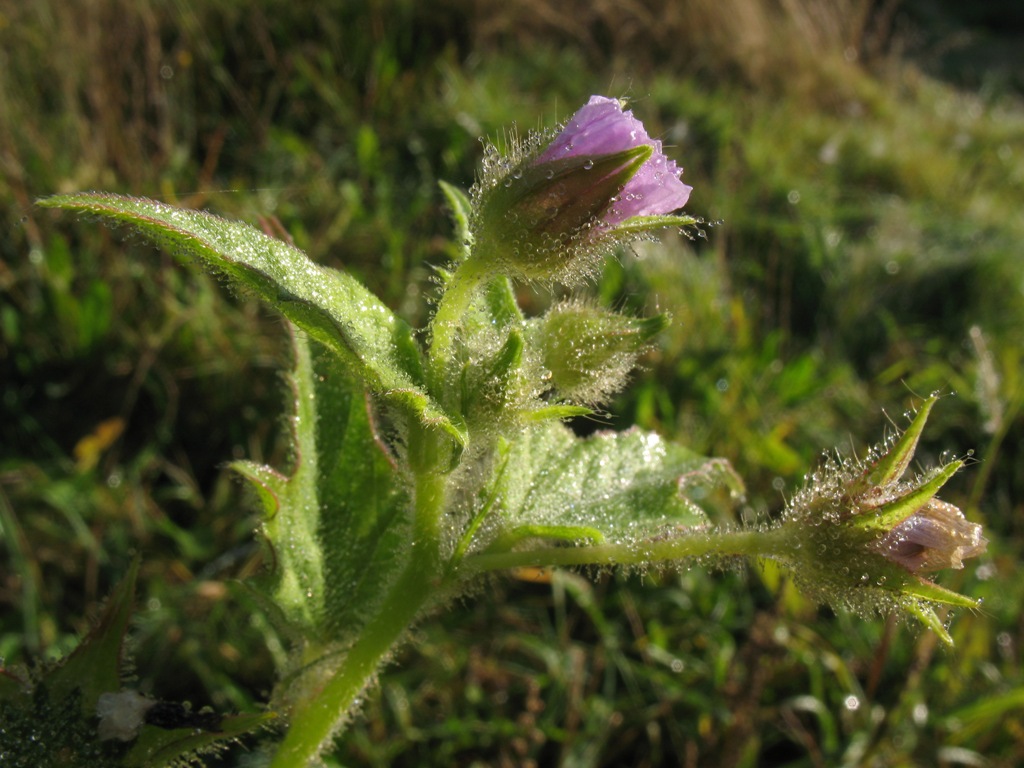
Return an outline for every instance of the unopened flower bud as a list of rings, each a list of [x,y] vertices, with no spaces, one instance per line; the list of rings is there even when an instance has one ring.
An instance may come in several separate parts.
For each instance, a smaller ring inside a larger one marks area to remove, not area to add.
[[[622,388],[637,359],[654,336],[666,327],[668,320],[664,314],[649,318],[633,318],[579,302],[565,302],[552,308],[537,323],[537,341],[543,355],[543,365],[551,373],[551,381],[559,395],[574,402],[597,405]]]
[[[666,225],[687,223],[679,217],[667,217],[686,203],[691,189],[680,181],[681,170],[661,152],[661,141],[651,140],[641,123],[628,111],[624,113],[618,100],[595,96],[571,118],[558,136],[540,153],[525,151],[525,156],[509,162],[493,155],[474,191],[476,210],[472,224],[472,239],[481,258],[493,259],[508,273],[524,279],[557,279],[569,281],[586,273],[594,261],[616,243]]]
[[[619,100],[593,95],[588,103],[574,114],[562,131],[535,161],[538,166],[565,158],[611,154],[628,148],[647,146],[651,148],[651,155],[632,176],[622,190],[621,196],[606,209],[601,219],[601,226],[608,228],[620,224],[630,218],[668,214],[682,208],[687,202],[692,189],[680,180],[682,169],[662,153],[662,142],[649,137],[642,123],[633,116],[631,111],[623,111]]]

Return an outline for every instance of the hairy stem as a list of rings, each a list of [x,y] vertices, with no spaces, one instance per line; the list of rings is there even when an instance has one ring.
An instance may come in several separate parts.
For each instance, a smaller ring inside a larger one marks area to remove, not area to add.
[[[459,568],[459,574],[465,579],[484,572],[522,567],[542,567],[604,565],[622,566],[667,563],[698,557],[709,556],[785,557],[792,547],[789,532],[783,526],[766,530],[749,530],[685,533],[673,538],[635,543],[610,543],[587,546],[557,547],[478,554],[466,557]]]
[[[445,500],[444,476],[425,473],[417,478],[414,536],[407,565],[380,606],[376,616],[367,623],[346,654],[344,662],[337,672],[312,699],[298,705],[291,714],[290,727],[271,764],[271,768],[300,768],[308,765],[340,732],[345,719],[379,668],[438,590],[441,570],[438,527]]]

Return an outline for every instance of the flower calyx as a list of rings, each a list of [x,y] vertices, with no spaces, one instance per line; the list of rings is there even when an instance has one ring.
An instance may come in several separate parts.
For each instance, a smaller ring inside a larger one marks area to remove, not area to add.
[[[932,396],[922,405],[906,431],[871,461],[850,465],[834,460],[813,474],[807,486],[790,502],[781,525],[773,531],[781,543],[779,559],[791,565],[798,580],[818,599],[856,609],[902,609],[916,616],[949,644],[952,639],[933,610],[936,604],[976,608],[977,601],[937,585],[923,575],[948,568],[961,569],[965,560],[983,553],[988,545],[979,524],[968,521],[959,508],[935,497],[944,484],[964,465],[962,460],[949,461],[936,469],[905,480],[905,475],[936,397]]]

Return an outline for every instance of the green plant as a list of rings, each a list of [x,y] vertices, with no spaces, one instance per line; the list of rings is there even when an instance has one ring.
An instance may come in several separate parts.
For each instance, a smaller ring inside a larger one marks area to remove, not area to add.
[[[273,567],[255,591],[271,618],[294,640],[271,703],[290,723],[273,765],[306,765],[331,743],[386,659],[414,624],[455,597],[478,590],[498,570],[560,566],[661,568],[700,558],[722,564],[740,557],[768,558],[788,567],[813,597],[861,611],[899,610],[915,616],[947,642],[951,642],[934,606],[976,604],[922,576],[984,551],[981,529],[935,494],[963,463],[954,459],[919,475],[904,479],[935,398],[926,399],[904,434],[859,462],[826,461],[776,523],[747,528],[714,526],[708,513],[717,493],[738,494],[743,486],[725,461],[703,457],[640,429],[578,437],[563,421],[585,416],[624,386],[631,367],[668,318],[634,319],[582,301],[559,302],[539,318],[522,314],[511,281],[577,285],[593,275],[610,250],[663,227],[691,227],[697,220],[672,213],[685,205],[690,191],[674,164],[618,101],[594,96],[556,136],[513,140],[506,154],[491,148],[472,198],[444,184],[462,246],[451,268],[439,271],[441,291],[425,340],[350,275],[320,267],[292,246],[244,225],[146,200],[103,194],[60,195],[40,203],[128,224],[168,250],[197,259],[280,311],[295,327],[291,425],[294,459],[289,475],[248,461],[233,466],[253,484],[264,511],[262,531]],[[119,688],[116,666],[119,649],[105,645],[102,680],[85,679],[74,712],[101,720],[93,741],[149,740],[155,704]],[[40,679],[8,684],[2,693],[5,707],[26,711],[25,697],[45,691],[54,676],[75,691],[75,658]],[[206,734],[202,746],[219,737],[220,720],[195,716],[187,724]],[[157,763],[189,754],[192,743],[149,757]],[[137,747],[107,750],[132,764]],[[264,721],[243,720],[235,732]]]

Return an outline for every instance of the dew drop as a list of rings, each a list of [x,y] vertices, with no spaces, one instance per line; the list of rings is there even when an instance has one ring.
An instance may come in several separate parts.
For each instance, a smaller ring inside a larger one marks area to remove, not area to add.
[[[589,170],[593,168],[594,164],[593,160],[588,160],[584,163],[583,167],[584,169]]]

